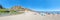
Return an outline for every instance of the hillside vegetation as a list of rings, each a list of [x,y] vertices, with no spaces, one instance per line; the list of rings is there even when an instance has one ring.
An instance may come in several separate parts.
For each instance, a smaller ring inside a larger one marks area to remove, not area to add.
[[[9,9],[3,8],[1,5],[0,8],[0,15],[6,15],[4,14],[9,15],[21,14],[25,12],[23,11],[27,10],[21,6],[14,6]]]

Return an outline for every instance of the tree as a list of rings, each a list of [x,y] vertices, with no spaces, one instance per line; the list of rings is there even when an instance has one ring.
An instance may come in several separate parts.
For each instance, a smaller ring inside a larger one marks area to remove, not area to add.
[[[3,9],[2,5],[0,5],[0,9]]]
[[[0,9],[6,9],[2,7],[4,6],[0,5]]]

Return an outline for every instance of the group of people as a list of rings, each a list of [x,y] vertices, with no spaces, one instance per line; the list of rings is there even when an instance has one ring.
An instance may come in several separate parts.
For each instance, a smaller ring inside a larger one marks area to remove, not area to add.
[[[39,13],[41,16],[52,15],[50,14],[55,15],[60,15],[60,13],[58,11],[57,13],[55,12],[51,13],[50,11],[50,13],[46,12],[47,13]]]

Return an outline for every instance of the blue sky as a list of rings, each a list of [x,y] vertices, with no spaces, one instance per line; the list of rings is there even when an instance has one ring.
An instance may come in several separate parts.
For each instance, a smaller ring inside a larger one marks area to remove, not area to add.
[[[21,5],[26,8],[32,9],[38,11],[60,11],[60,0],[0,0],[0,4],[4,7],[6,8],[10,8],[15,5]]]

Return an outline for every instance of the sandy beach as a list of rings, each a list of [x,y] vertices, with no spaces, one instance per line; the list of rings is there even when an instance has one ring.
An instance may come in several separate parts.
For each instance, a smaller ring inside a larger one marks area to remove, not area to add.
[[[24,14],[20,14],[18,15],[7,16],[1,17],[0,16],[0,20],[60,20],[60,15],[56,16],[58,15],[51,15],[47,16],[49,15],[45,16],[38,15],[34,15],[28,14],[30,15]]]

